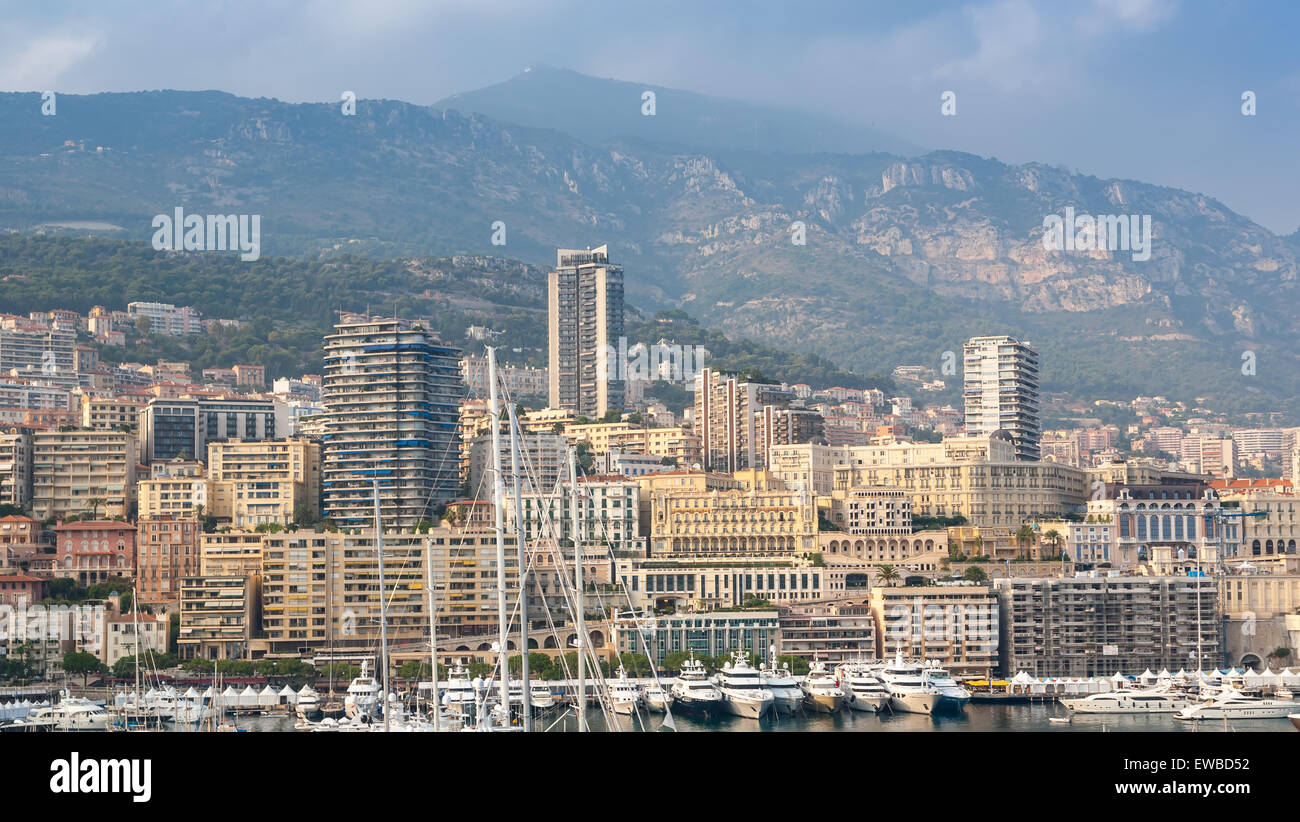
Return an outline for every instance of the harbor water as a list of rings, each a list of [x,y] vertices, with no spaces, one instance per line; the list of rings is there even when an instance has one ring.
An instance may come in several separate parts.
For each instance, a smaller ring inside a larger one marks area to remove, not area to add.
[[[1170,714],[1074,715],[1070,724],[1050,723],[1049,718],[1070,715],[1060,704],[1039,702],[1030,704],[968,704],[962,713],[933,715],[850,712],[777,717],[758,720],[727,716],[709,720],[673,715],[677,732],[1002,732],[1087,733],[1114,732],[1178,732],[1182,733],[1269,732],[1296,733],[1287,718],[1272,719],[1179,721]],[[285,715],[237,717],[238,727],[251,732],[294,732],[295,718]],[[639,717],[619,716],[615,719],[621,731],[658,731],[664,722],[664,715],[641,713]],[[577,730],[576,720],[571,711],[563,718],[558,710],[538,715],[535,727],[556,732]],[[592,732],[608,731],[607,720],[593,703],[586,715]],[[167,733],[186,733],[186,729],[172,729]]]

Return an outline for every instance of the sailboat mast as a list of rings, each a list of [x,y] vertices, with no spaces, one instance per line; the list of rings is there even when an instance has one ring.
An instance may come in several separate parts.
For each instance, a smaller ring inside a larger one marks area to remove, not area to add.
[[[381,656],[383,693],[381,699],[381,708],[383,716],[383,732],[389,732],[389,707],[388,703],[389,685],[389,668],[387,634],[384,554],[383,533],[380,511],[379,481],[376,476],[373,480],[374,497],[375,537],[378,556],[379,589],[381,617]]]
[[[580,534],[580,517],[578,506],[580,501],[576,463],[575,450],[571,448],[568,453],[569,471],[572,483],[571,508],[571,533],[575,557],[575,620],[577,631],[576,641],[578,650],[577,672],[578,732],[586,731],[586,714],[587,702],[585,668],[585,659],[587,640],[585,621],[583,569]]]
[[[512,460],[512,476],[515,516],[515,533],[517,542],[520,625],[521,672],[523,684],[523,727],[525,732],[532,732],[531,691],[529,661],[529,622],[526,591],[527,568],[525,531],[520,466],[520,442],[518,421],[513,408],[508,408],[511,438]]]
[[[139,706],[142,697],[140,671],[140,639],[138,619],[138,588],[132,587],[132,599],[133,629],[135,648],[135,706],[136,722],[138,727],[140,714]]]
[[[427,608],[429,613],[430,631],[431,691],[431,700],[433,708],[433,727],[435,732],[440,730],[440,704],[438,684],[438,667],[436,643],[436,614],[434,600],[432,551],[431,540],[426,539],[426,586]]]
[[[510,709],[508,680],[507,621],[504,533],[504,487],[500,449],[500,411],[497,385],[495,348],[488,345],[489,386],[492,460],[494,483],[494,514],[498,595],[500,703],[507,723]]]

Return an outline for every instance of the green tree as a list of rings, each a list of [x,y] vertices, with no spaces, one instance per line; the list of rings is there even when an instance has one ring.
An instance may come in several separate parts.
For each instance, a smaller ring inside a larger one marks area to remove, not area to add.
[[[778,663],[789,665],[791,674],[795,676],[802,676],[807,674],[810,669],[810,663],[805,658],[789,655],[783,655],[778,657]]]
[[[528,657],[530,678],[537,678],[541,679],[548,678],[543,674],[551,668],[551,658],[546,654],[536,651],[530,651]],[[522,656],[517,654],[509,657],[508,662],[509,673],[516,674],[522,671]]]
[[[617,662],[622,664],[629,676],[644,676],[649,674],[652,670],[652,666],[648,657],[642,654],[634,653],[622,653]]]
[[[1022,556],[1026,555],[1029,547],[1032,543],[1035,537],[1036,533],[1032,527],[1027,523],[1021,525],[1014,534]]]
[[[963,579],[976,582],[984,582],[987,578],[986,574],[979,566],[969,566],[963,574]]]
[[[107,671],[107,667],[93,654],[73,651],[65,654],[63,658],[63,670],[70,675],[82,675],[84,688],[87,684],[89,674],[96,674]]]
[[[674,674],[680,670],[689,657],[689,653],[677,651],[668,654],[662,659],[661,668]]]
[[[900,578],[900,574],[896,568],[889,564],[885,564],[878,567],[879,578],[885,583],[887,587],[897,583]]]
[[[101,497],[89,497],[86,502],[91,511],[91,519],[94,520],[98,518],[98,511],[99,507],[106,505],[106,499]]]
[[[1050,529],[1042,534],[1042,543],[1053,550],[1053,558],[1058,558],[1056,552],[1060,547],[1064,540],[1061,534],[1054,529]],[[1062,553],[1059,557],[1063,557]]]

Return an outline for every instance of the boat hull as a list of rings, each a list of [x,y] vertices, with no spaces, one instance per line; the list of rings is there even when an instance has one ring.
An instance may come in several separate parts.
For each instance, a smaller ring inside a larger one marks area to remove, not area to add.
[[[884,710],[889,704],[890,698],[886,695],[872,696],[868,695],[847,694],[844,700],[845,705],[851,710],[859,712],[867,712],[878,713]]]
[[[674,698],[673,707],[675,713],[702,718],[712,718],[722,715],[726,709],[722,700],[701,700],[679,696]]]
[[[1291,722],[1296,728],[1298,730],[1300,730],[1300,714],[1289,714],[1288,717]]]
[[[624,715],[631,715],[635,713],[638,704],[636,700],[614,700],[611,704],[611,709],[615,714]]]
[[[1065,699],[1060,702],[1072,712],[1079,714],[1154,714],[1159,713],[1172,714],[1183,710],[1189,707],[1190,703],[1185,701],[1164,703],[1156,705],[1106,705],[1093,702],[1089,702],[1085,699]]]
[[[761,700],[723,695],[727,713],[731,715],[746,718],[757,719],[761,718],[771,711],[773,703],[771,698]]]
[[[1236,720],[1241,719],[1271,719],[1287,717],[1291,708],[1282,706],[1272,707],[1245,708],[1229,710],[1210,707],[1205,707],[1180,711],[1174,714],[1174,718],[1181,720],[1224,719]]]
[[[891,692],[890,697],[890,706],[893,711],[903,713],[933,714],[940,698],[939,693],[913,692]]]
[[[646,696],[644,699],[647,710],[654,713],[666,713],[668,705],[672,699],[666,696],[660,697],[656,697]]]
[[[940,698],[935,709],[937,711],[957,713],[963,712],[966,705],[970,700],[970,695],[964,695],[941,693]]]
[[[792,716],[799,712],[804,700],[801,692],[775,692],[773,698],[773,710],[778,714]]]
[[[843,706],[843,696],[838,694],[814,693],[807,693],[805,699],[806,705],[813,713],[834,713],[840,711]]]

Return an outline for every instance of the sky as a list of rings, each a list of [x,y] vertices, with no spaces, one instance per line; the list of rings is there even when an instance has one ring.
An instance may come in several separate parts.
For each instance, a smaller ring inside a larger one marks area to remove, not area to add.
[[[215,89],[251,97],[337,102],[341,91],[424,104],[508,79],[531,65],[544,64],[590,74],[805,110],[865,123],[925,147],[958,149],[1011,162],[1038,161],[1104,177],[1131,178],[1206,194],[1281,235],[1300,228],[1300,162],[1296,158],[1300,121],[1300,3],[1221,0],[967,0],[959,2],[819,0],[779,3],[760,0],[605,0],[209,0],[17,3],[0,0],[0,90],[75,93],[164,89]],[[941,114],[941,94],[956,94],[956,116]],[[1255,116],[1241,113],[1246,90],[1255,95]]]

